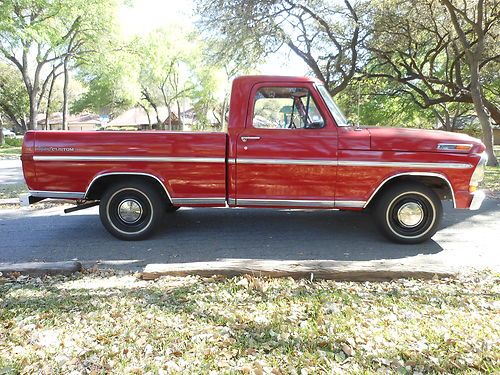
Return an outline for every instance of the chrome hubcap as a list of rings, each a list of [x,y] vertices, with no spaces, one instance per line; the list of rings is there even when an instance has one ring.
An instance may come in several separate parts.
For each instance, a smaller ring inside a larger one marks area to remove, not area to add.
[[[128,224],[132,224],[138,221],[141,217],[143,212],[141,204],[137,200],[133,199],[126,199],[120,203],[118,207],[118,215],[122,221]]]
[[[398,220],[404,227],[410,228],[418,226],[422,221],[424,217],[423,209],[421,205],[415,202],[409,202],[402,205],[399,209],[397,213]]]

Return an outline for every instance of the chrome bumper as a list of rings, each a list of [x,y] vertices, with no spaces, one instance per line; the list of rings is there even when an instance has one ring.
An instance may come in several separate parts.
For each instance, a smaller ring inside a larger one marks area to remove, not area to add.
[[[80,200],[85,198],[85,193],[81,192],[72,192],[50,191],[41,191],[29,190],[28,194],[23,194],[19,195],[19,199],[22,206],[27,206],[31,204],[35,203],[47,198],[58,199]]]
[[[485,193],[482,191],[477,191],[473,193],[473,198],[470,205],[469,209],[472,210],[478,210],[480,207],[485,198]]]

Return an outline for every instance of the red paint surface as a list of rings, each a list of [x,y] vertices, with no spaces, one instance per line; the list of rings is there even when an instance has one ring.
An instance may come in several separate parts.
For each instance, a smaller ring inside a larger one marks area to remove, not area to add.
[[[466,163],[476,166],[484,146],[479,140],[461,134],[411,129],[379,128],[357,129],[353,127],[338,127],[315,88],[316,80],[308,78],[260,76],[248,76],[234,79],[231,99],[228,133],[154,132],[84,132],[44,131],[28,132],[25,137],[22,158],[25,178],[30,190],[85,192],[93,179],[101,174],[112,172],[136,172],[152,174],[161,180],[172,198],[203,198],[262,199],[362,201],[368,200],[377,187],[386,179],[399,173],[412,172],[432,172],[441,174],[452,183],[458,208],[466,208],[470,204],[469,181],[474,169],[433,169],[390,167],[357,167],[347,166],[243,164],[238,162],[238,158],[296,160],[413,162]],[[326,121],[326,126],[321,129],[295,129],[291,130],[259,129],[252,127],[253,99],[256,90],[263,86],[279,86],[306,87],[312,92],[319,109]],[[196,163],[118,161],[33,161],[32,155],[89,156],[194,157],[236,160],[236,164],[218,163]],[[470,153],[452,153],[435,150],[438,143],[471,143],[473,147]],[[260,140],[241,141],[241,136],[260,136]],[[71,151],[56,149],[63,147]]]

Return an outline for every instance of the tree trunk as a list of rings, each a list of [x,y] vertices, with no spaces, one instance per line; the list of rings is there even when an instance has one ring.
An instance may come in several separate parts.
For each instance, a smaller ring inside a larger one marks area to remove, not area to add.
[[[69,56],[64,57],[64,63],[63,67],[64,71],[63,97],[62,119],[62,126],[63,130],[68,130],[68,95],[69,77],[68,64]]]
[[[226,98],[225,96],[222,104],[221,123],[222,132],[223,131],[227,131],[226,126],[226,118],[225,114],[226,110]]]
[[[38,97],[40,90],[40,74],[43,64],[39,63],[36,68],[34,75],[33,84],[31,88],[31,92],[29,92],[30,106],[30,121],[29,130],[37,130],[38,104],[39,104]],[[28,73],[26,70],[25,74],[28,75]],[[27,62],[25,65],[27,70]]]
[[[168,115],[168,119],[167,130],[172,130],[172,115],[171,105],[169,104],[167,104]],[[162,130],[165,130],[165,126],[164,125]]]
[[[52,99],[52,95],[56,77],[54,73],[52,75],[51,82],[49,88],[47,100],[47,106],[45,116],[45,128],[46,130],[50,130],[50,122],[49,118],[50,114],[50,108]]]
[[[6,143],[5,142],[3,131],[3,121],[0,115],[0,146],[2,146]]]
[[[150,115],[148,110],[145,106],[140,103],[138,103],[141,108],[145,111],[148,121],[148,130],[152,130],[152,123]]]
[[[471,93],[475,110],[482,128],[483,136],[483,141],[486,147],[486,151],[488,155],[488,166],[498,166],[499,164],[494,153],[493,146],[493,134],[492,125],[490,121],[490,117],[483,102],[483,98],[480,81],[479,80],[479,63],[475,56],[470,56]]]
[[[177,105],[177,109],[178,123],[175,128],[175,130],[183,131],[183,125],[181,117],[181,110],[179,101],[177,99],[176,103]]]
[[[152,102],[150,103],[154,110],[156,115],[157,125],[157,127],[161,128],[162,126],[162,122],[159,116],[159,114],[157,106]]]
[[[37,118],[38,114],[37,101],[37,94],[34,89],[29,95],[30,112],[29,115],[29,123],[28,130],[36,130],[37,126]]]

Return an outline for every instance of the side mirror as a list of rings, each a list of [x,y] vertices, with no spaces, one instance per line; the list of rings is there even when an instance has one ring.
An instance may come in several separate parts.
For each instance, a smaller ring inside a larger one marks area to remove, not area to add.
[[[322,121],[313,121],[315,122],[307,123],[305,127],[307,129],[314,129],[323,128],[324,126],[324,122]]]

